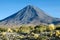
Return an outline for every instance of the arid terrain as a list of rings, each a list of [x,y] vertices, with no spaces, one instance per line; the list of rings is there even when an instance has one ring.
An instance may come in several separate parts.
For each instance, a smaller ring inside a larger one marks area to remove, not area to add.
[[[50,25],[40,25],[42,24],[35,26],[27,26],[23,25],[18,28],[19,27],[15,28],[0,28],[0,40],[60,40],[60,25],[48,24]]]

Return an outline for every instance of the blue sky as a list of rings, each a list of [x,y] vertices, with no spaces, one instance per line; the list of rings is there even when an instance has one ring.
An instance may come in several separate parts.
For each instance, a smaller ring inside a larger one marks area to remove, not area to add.
[[[37,6],[39,8],[43,10],[49,15],[53,17],[60,18],[60,0],[0,0],[0,20],[1,20],[15,13],[20,10],[26,6],[30,4],[31,5]]]

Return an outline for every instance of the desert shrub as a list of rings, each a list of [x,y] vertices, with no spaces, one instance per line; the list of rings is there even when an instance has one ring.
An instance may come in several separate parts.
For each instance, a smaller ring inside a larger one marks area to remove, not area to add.
[[[20,28],[13,28],[12,31],[18,33],[19,29]]]
[[[38,34],[34,34],[33,38],[34,37],[36,39],[40,36]]]
[[[58,30],[56,30],[56,36],[59,37],[60,35],[60,31]]]
[[[21,39],[19,38],[24,38],[24,35],[21,35],[16,37],[18,38]]]
[[[8,27],[7,32],[13,32],[13,31],[10,27],[9,29]]]
[[[8,40],[9,38],[4,35],[1,34],[0,37],[1,40]]]
[[[8,30],[5,28],[0,28],[0,32],[6,32]]]
[[[6,35],[6,32],[3,32],[1,33],[3,37],[4,36]]]
[[[32,32],[33,29],[34,31],[34,27],[32,26],[28,26]]]
[[[41,36],[43,37],[38,37],[37,40],[47,40],[47,37],[45,36]]]
[[[37,33],[44,32],[46,30],[46,26],[42,25],[37,25],[39,26],[35,26],[35,32]]]
[[[30,33],[30,28],[25,26],[22,26],[20,27],[18,32],[21,33]]]
[[[48,29],[51,31],[53,31],[55,28],[54,24],[49,24]]]
[[[54,36],[53,35],[53,32],[50,32],[50,37]]]

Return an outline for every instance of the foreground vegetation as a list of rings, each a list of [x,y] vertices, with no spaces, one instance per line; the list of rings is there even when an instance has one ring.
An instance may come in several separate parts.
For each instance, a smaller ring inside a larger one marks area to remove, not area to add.
[[[32,27],[34,26],[27,26],[23,25],[18,28],[19,27],[15,28],[0,28],[0,40],[60,40],[60,26],[57,25],[57,26],[53,24],[48,24],[50,25],[39,25]]]

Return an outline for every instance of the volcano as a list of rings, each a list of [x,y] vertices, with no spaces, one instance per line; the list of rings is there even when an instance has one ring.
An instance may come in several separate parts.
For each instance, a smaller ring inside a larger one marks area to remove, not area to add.
[[[31,24],[35,24],[33,25],[42,24],[51,24],[51,23],[55,24],[60,23],[60,19],[59,18],[55,18],[48,15],[42,10],[34,6],[30,5],[27,6],[20,10],[16,13],[2,20],[0,20],[0,25],[9,25],[14,26],[12,25],[17,25],[28,24],[26,25]]]

